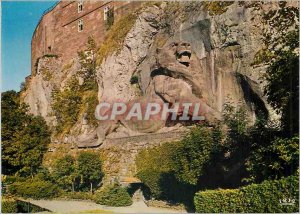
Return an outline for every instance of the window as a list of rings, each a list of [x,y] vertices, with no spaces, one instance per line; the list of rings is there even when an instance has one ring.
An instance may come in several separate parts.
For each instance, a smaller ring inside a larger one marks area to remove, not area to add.
[[[78,13],[79,13],[83,11],[83,0],[79,0],[78,5]]]
[[[78,22],[78,32],[79,32],[83,31],[83,21],[81,18]]]
[[[109,7],[105,7],[104,10],[104,21],[106,21],[108,17],[109,9]]]

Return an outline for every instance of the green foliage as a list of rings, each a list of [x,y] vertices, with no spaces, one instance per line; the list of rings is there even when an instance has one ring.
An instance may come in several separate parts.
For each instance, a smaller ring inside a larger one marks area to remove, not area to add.
[[[81,87],[81,91],[95,90],[97,91],[98,90],[98,86],[96,80],[96,44],[93,38],[94,37],[88,37],[87,46],[86,44],[86,49],[83,51],[78,52],[79,61],[81,66],[81,71],[80,69],[79,74],[83,79],[83,84]]]
[[[299,21],[298,7],[287,6],[287,2],[281,1],[283,2],[279,2],[279,8],[269,10],[264,14],[263,19],[264,28],[263,33],[264,50],[268,50],[270,57],[266,57],[263,61],[271,63],[266,73],[265,79],[267,82],[265,89],[265,94],[271,106],[277,110],[277,112],[281,114],[281,122],[283,130],[287,136],[291,137],[295,134],[299,133],[299,123],[298,119],[299,115],[299,54],[297,48],[299,48],[299,25],[297,24]]]
[[[98,102],[97,91],[98,93],[98,85],[96,81],[96,44],[93,38],[89,37],[85,50],[78,52],[79,62],[81,67],[77,74],[79,76],[74,76],[69,79],[65,88],[61,90],[54,89],[52,93],[53,102],[52,107],[54,114],[57,118],[58,124],[56,127],[56,133],[61,134],[68,133],[78,120],[83,113],[87,113],[88,117],[88,121],[90,125],[97,125],[96,120],[94,116],[94,112]],[[83,82],[80,86],[78,78],[82,78]]]
[[[291,6],[286,6],[287,2],[283,1],[279,3],[279,8],[269,10],[264,14],[263,19],[263,23],[265,27],[263,30],[263,41],[267,49],[273,52],[277,55],[283,50],[293,50],[299,46],[299,25],[296,23],[299,22],[299,17],[298,8]]]
[[[89,192],[63,192],[60,196],[60,198],[66,199],[70,199],[85,200],[94,200],[94,194],[93,194]]]
[[[163,199],[170,198],[170,195],[173,195],[172,191],[177,193],[177,189],[172,188],[172,185],[168,186],[170,184],[174,184],[175,181],[177,184],[175,176],[171,178],[167,176],[174,173],[174,166],[172,158],[173,155],[176,150],[176,148],[180,146],[180,142],[174,142],[172,143],[165,143],[160,146],[143,150],[139,153],[136,159],[137,171],[137,175],[142,182],[149,188],[151,196],[158,199]]]
[[[109,9],[107,13],[107,18],[105,22],[106,30],[109,30],[113,24],[114,22],[114,7],[113,7]]]
[[[56,117],[58,124],[56,128],[57,133],[66,132],[68,132],[72,126],[76,123],[80,112],[80,107],[82,103],[82,100],[80,92],[80,86],[76,77],[72,77],[68,82],[66,87],[61,91],[56,89],[53,90],[52,95],[53,100],[52,107],[54,114]]]
[[[298,168],[298,159],[299,151],[297,146],[298,144],[298,138],[282,138],[282,134],[278,126],[272,122],[267,120],[264,116],[258,116],[258,117],[254,125],[250,126],[248,121],[248,117],[242,107],[235,108],[229,105],[226,105],[224,113],[224,120],[228,127],[227,135],[222,148],[224,154],[229,154],[223,162],[224,169],[229,172],[236,171],[234,172],[240,176],[234,176],[235,183],[250,182],[261,182],[267,179],[279,179],[284,176],[292,175]],[[237,165],[241,166],[237,169]],[[241,178],[235,181],[239,177]]]
[[[54,54],[46,54],[41,57],[43,58],[47,58],[45,57],[52,58],[58,58],[58,55]]]
[[[299,182],[297,176],[292,176],[280,180],[266,181],[260,184],[254,184],[237,189],[228,190],[224,189],[214,190],[210,190],[196,193],[194,200],[196,211],[199,213],[232,212],[260,213],[299,212],[299,192],[298,188]],[[281,204],[284,200],[289,200],[295,203],[289,206]]]
[[[103,177],[102,166],[102,162],[98,153],[92,152],[81,152],[78,157],[77,160],[77,166],[78,174],[81,178],[81,182],[84,184],[90,184],[90,190],[92,193],[93,189],[93,185],[100,183]]]
[[[1,117],[2,121],[2,158],[3,174],[9,174],[18,173],[26,176],[35,174],[40,165],[41,165],[44,153],[47,151],[47,147],[50,141],[50,135],[46,123],[42,117],[38,116],[33,116],[27,113],[27,106],[20,102],[19,95],[13,91],[3,92],[2,95],[1,107],[2,111]]]
[[[77,175],[76,172],[75,160],[72,156],[68,155],[65,156],[58,159],[57,158],[53,171],[53,177],[58,185],[62,188],[65,189],[74,191],[75,180]]]
[[[290,136],[299,132],[299,120],[298,122],[299,114],[299,56],[295,54],[290,51],[286,52],[282,52],[280,56],[273,62],[267,70],[266,76],[267,84],[265,88],[265,93],[267,97],[268,102],[281,114],[281,121],[283,130]]]
[[[210,190],[196,193],[194,200],[197,213],[219,213],[228,212],[233,213],[240,212],[253,213],[294,212],[298,212],[299,206],[298,195],[299,193],[298,188],[299,182],[297,176],[293,176],[279,180],[271,181],[266,181],[260,184],[253,184],[237,189],[226,189]],[[289,206],[280,204],[283,200],[289,200],[294,201],[294,204]]]
[[[230,103],[225,103],[223,111],[223,122],[227,127],[227,131],[225,141],[222,147],[222,152],[225,157],[223,166],[227,172],[230,174],[234,173],[235,175],[237,174],[240,176],[231,176],[230,179],[234,179],[234,183],[240,185],[243,177],[248,176],[244,164],[245,160],[248,156],[250,151],[251,139],[249,132],[250,129],[248,116],[245,108],[242,106],[233,107]]]
[[[137,84],[139,80],[138,76],[134,75],[133,75],[130,80],[130,84]]]
[[[209,162],[213,145],[212,139],[212,133],[205,127],[200,126],[192,129],[190,133],[186,136],[185,136],[181,142],[182,146],[178,147],[172,158],[174,162],[175,168],[175,173],[178,180],[192,185],[196,185],[198,181],[199,176],[203,174],[205,165]]]
[[[246,163],[247,169],[250,175],[250,180],[255,181],[261,181],[265,179],[276,179],[293,174],[296,172],[299,166],[299,138],[297,137],[288,139],[286,138],[276,138],[269,144],[265,146],[260,146],[252,152],[248,159]]]
[[[56,197],[58,195],[59,191],[58,186],[48,181],[41,180],[37,178],[32,178],[34,179],[29,179],[23,182],[16,182],[10,185],[9,188],[9,192],[18,196],[26,198],[40,199],[44,199]]]
[[[204,127],[200,127],[196,127],[186,136],[179,142],[165,143],[157,147],[144,150],[139,153],[136,160],[138,174],[137,175],[145,185],[149,188],[151,196],[157,199],[171,200],[185,203],[188,207],[196,186],[201,180],[199,181],[200,176],[204,173],[206,166],[211,162],[210,155],[215,149],[213,141],[218,139],[220,133],[213,132]]]
[[[112,185],[104,187],[95,193],[95,202],[102,205],[112,206],[114,207],[129,206],[132,204],[132,200],[129,194],[126,189],[117,184],[113,184],[115,185]]]
[[[241,200],[242,195],[238,189],[219,189],[217,190],[208,190],[203,192],[199,192],[195,194],[194,201],[196,209],[196,212],[205,213],[227,213],[229,212],[234,213],[238,213],[243,211],[239,209],[243,207]]]
[[[253,65],[257,65],[262,63],[266,63],[270,61],[270,60],[274,58],[274,54],[267,49],[262,49],[258,51],[255,55],[252,63],[250,64]]]
[[[1,205],[1,212],[4,213],[17,213],[17,203],[15,199],[11,197],[6,197],[2,196]]]

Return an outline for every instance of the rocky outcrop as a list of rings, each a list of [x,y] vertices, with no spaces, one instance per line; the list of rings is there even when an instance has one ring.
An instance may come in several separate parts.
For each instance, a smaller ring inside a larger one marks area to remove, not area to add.
[[[221,119],[223,105],[228,102],[234,105],[244,105],[254,120],[259,111],[268,116],[274,117],[273,112],[265,101],[262,91],[263,83],[260,79],[266,69],[265,64],[253,65],[255,54],[261,49],[262,29],[262,16],[266,11],[279,6],[276,2],[263,3],[239,2],[234,2],[220,13],[212,15],[203,2],[170,2],[145,7],[140,11],[135,23],[126,36],[123,43],[117,51],[106,57],[96,70],[98,86],[98,102],[124,101],[130,104],[135,101],[146,102],[155,100],[157,102],[172,104],[182,101],[194,103],[198,102],[203,106],[202,113],[208,122],[213,124],[215,120]],[[83,114],[79,116],[75,131],[64,136],[63,142],[77,144],[79,148],[97,147],[104,152],[108,150],[107,165],[113,165],[114,158],[124,162],[122,166],[114,171],[114,176],[134,175],[134,160],[136,151],[151,145],[151,142],[143,143],[138,142],[132,143],[124,143],[125,150],[115,145],[117,152],[110,152],[111,144],[121,138],[127,139],[133,136],[143,136],[147,133],[164,133],[178,130],[182,131],[187,130],[184,123],[169,123],[165,121],[151,120],[146,122],[117,120],[113,121],[99,122],[97,128],[89,127]],[[62,65],[59,58],[52,58],[47,57],[39,59],[36,75],[29,78],[22,96],[25,102],[29,105],[31,113],[43,116],[50,126],[55,126],[55,119],[52,115],[51,105],[52,101],[51,94],[54,88],[62,89],[70,77],[76,76],[79,69],[78,59],[74,59],[72,64]],[[133,77],[138,78],[137,85],[131,81]],[[157,138],[152,140],[157,143]],[[117,155],[122,153],[122,158]],[[135,153],[130,154],[134,149]]]

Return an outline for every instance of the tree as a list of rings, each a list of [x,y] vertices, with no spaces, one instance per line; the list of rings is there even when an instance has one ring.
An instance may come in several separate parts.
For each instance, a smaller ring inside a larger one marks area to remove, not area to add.
[[[94,152],[89,152],[85,151],[87,152],[81,152],[78,157],[77,162],[78,166],[77,167],[78,171],[78,175],[80,176],[83,183],[89,183],[90,185],[90,191],[93,192],[93,186],[101,181],[103,177],[102,166],[102,162],[100,158],[99,154],[98,154]]]
[[[54,178],[59,185],[60,186],[65,189],[70,189],[69,186],[71,186],[71,190],[74,191],[75,189],[75,180],[77,176],[76,168],[75,163],[75,159],[70,155],[65,155],[65,156],[58,159],[56,161],[54,166],[53,175]]]
[[[185,137],[181,141],[182,145],[176,150],[174,154],[173,159],[175,166],[175,174],[179,181],[192,185],[196,185],[200,176],[204,173],[204,169],[207,164],[210,160],[211,154],[213,147],[213,142],[212,132],[205,127],[199,126],[191,130],[191,132]]]
[[[264,180],[271,179],[278,179],[289,176],[295,174],[299,166],[299,137],[287,138],[278,138],[278,137],[269,144],[270,145],[258,147],[254,152],[252,152],[246,163],[247,169],[251,177],[248,180],[260,183]]]
[[[271,65],[268,67],[265,78],[267,82],[265,89],[265,95],[267,95],[267,100],[276,111],[281,114],[281,123],[283,131],[287,137],[291,137],[295,134],[298,134],[299,124],[298,117],[299,119],[299,51],[297,50],[299,47],[299,10],[297,7],[287,6],[287,2],[283,1],[278,3],[279,7],[273,10],[269,10],[263,17],[264,22],[263,41],[266,49],[273,55],[265,61]]]
[[[267,84],[265,90],[267,97],[268,102],[276,109],[278,113],[281,113],[281,122],[283,130],[289,135],[287,136],[292,136],[299,132],[299,120],[298,122],[299,114],[299,56],[291,51],[282,52],[282,53],[278,59],[273,62],[267,70],[266,76]]]
[[[37,171],[42,162],[43,156],[47,149],[47,147],[50,141],[50,134],[47,125],[43,118],[39,116],[34,116],[27,113],[28,108],[25,104],[20,102],[19,94],[14,91],[9,91],[2,93],[2,107],[2,158],[3,174],[12,174],[17,173],[25,176],[29,175],[33,176]]]

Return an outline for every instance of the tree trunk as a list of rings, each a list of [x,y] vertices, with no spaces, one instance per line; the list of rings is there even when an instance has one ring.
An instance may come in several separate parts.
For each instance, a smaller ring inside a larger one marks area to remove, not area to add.
[[[72,192],[74,192],[74,182],[72,182]]]
[[[91,181],[90,186],[90,192],[93,193],[93,185]]]

